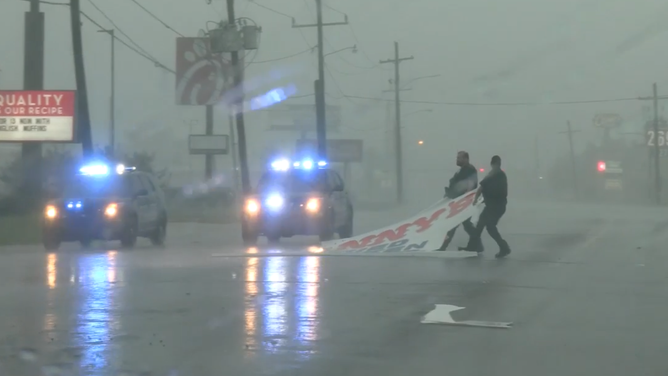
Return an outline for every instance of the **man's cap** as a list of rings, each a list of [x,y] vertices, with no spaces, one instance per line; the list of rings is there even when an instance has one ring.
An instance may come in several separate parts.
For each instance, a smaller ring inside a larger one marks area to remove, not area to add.
[[[491,159],[491,163],[494,164],[501,164],[501,160],[500,156],[496,155],[494,155]]]

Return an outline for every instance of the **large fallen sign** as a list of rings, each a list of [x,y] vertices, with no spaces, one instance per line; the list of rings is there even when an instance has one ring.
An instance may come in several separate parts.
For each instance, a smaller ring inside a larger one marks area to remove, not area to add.
[[[481,201],[474,203],[476,192],[474,191],[465,194],[455,199],[443,199],[429,208],[409,219],[390,226],[351,238],[322,242],[322,248],[327,251],[370,252],[399,252],[432,251],[441,246],[447,232],[469,218],[477,219],[483,205]]]

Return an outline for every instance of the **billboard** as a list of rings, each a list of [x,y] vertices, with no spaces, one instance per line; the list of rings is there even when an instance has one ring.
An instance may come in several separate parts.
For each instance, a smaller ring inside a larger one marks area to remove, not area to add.
[[[228,135],[189,135],[189,151],[191,155],[223,155],[228,154]]]
[[[212,55],[210,51],[209,38],[176,38],[176,105],[211,105],[219,103],[225,93],[233,87],[234,71],[229,58],[223,58],[224,55],[218,54]]]
[[[338,162],[342,163],[353,162],[362,162],[363,158],[363,140],[353,139],[327,139],[327,154],[329,162]],[[296,147],[298,153],[308,154],[317,152],[317,140],[305,139],[297,140]]]
[[[0,90],[0,142],[74,142],[75,135],[76,92],[59,90],[27,91],[18,90],[14,91]]]
[[[315,104],[283,104],[270,111],[272,123],[269,130],[276,131],[315,132],[317,123],[316,112],[316,108]],[[331,131],[337,132],[341,124],[341,107],[336,105],[326,105],[326,128]]]

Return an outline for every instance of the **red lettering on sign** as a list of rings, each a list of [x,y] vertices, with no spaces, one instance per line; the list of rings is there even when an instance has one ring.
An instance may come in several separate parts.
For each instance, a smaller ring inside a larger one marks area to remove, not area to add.
[[[473,202],[475,198],[475,192],[471,192],[466,196],[459,200],[451,202],[449,204],[450,213],[448,214],[447,218],[450,218],[468,208]]]
[[[405,223],[399,226],[395,229],[386,230],[378,234],[369,235],[359,240],[350,240],[343,243],[338,246],[337,250],[342,251],[342,250],[359,249],[382,244],[386,242],[392,242],[397,241],[403,238],[411,227],[415,226],[417,228],[416,232],[420,233],[429,229],[432,225],[441,215],[447,211],[446,207],[437,210],[427,217],[421,217],[410,223]]]

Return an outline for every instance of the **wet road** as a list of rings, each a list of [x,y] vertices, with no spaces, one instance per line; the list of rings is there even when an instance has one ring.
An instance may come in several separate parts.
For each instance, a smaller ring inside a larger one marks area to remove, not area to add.
[[[240,248],[235,226],[174,225],[170,229],[169,248],[160,250],[141,245],[131,252],[106,249],[83,251],[74,246],[50,254],[37,247],[14,247],[0,251],[0,374],[145,375],[429,375],[435,373],[453,375],[665,375],[668,371],[664,353],[668,346],[668,326],[664,325],[668,304],[667,216],[659,211],[639,208],[606,208],[544,207],[536,214],[535,207],[518,205],[500,226],[515,251],[508,260],[493,260],[491,239],[485,238],[489,254],[461,260],[453,253],[399,257],[380,254],[359,256],[310,253],[313,239],[289,239],[278,247]],[[466,307],[452,314],[454,319],[513,322],[513,329],[507,330],[420,324],[422,319],[437,303]],[[392,221],[391,214],[361,214],[357,233]],[[460,233],[453,246],[466,241]]]

